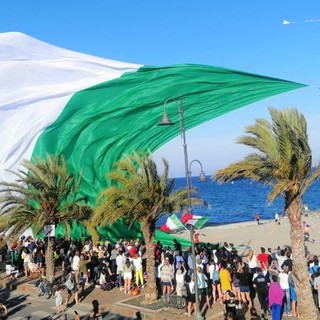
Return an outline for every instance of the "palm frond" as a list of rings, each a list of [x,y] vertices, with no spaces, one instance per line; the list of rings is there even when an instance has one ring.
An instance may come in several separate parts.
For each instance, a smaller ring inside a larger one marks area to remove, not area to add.
[[[232,164],[223,169],[219,170],[212,177],[220,183],[243,179],[248,179],[269,185],[273,188],[268,197],[269,203],[279,196],[284,196],[287,206],[297,195],[302,196],[314,180],[319,178],[320,171],[319,167],[312,175],[311,172],[312,159],[311,150],[308,141],[307,128],[307,124],[304,116],[295,109],[289,109],[277,110],[269,106],[269,111],[271,118],[271,123],[263,119],[256,119],[255,124],[245,127],[246,135],[241,136],[237,142],[253,148],[257,151],[248,155],[242,160]]]
[[[5,217],[4,222],[11,218],[13,230],[20,230],[22,225],[27,228],[32,226],[36,233],[42,230],[45,225],[50,224],[57,224],[61,222],[69,224],[72,219],[78,220],[87,218],[91,216],[90,211],[87,206],[83,207],[86,199],[76,194],[81,182],[81,175],[78,179],[74,173],[68,173],[66,162],[63,156],[56,155],[52,156],[48,155],[45,159],[39,158],[32,162],[27,160],[23,160],[23,165],[26,171],[20,170],[14,173],[17,177],[17,181],[12,183],[0,182],[0,210],[1,220]],[[2,224],[2,229],[6,224]],[[20,220],[24,221],[22,224]]]

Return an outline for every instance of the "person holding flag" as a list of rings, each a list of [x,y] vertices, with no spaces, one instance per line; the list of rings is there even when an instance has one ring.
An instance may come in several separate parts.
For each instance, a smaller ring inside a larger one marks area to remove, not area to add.
[[[197,245],[199,244],[199,237],[200,233],[196,230],[194,232],[194,244]]]

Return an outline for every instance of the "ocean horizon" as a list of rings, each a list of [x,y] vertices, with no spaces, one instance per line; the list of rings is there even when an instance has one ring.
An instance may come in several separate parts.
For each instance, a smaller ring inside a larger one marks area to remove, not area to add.
[[[271,188],[268,186],[257,183],[250,180],[241,180],[222,184],[218,184],[217,182],[212,180],[210,176],[207,176],[207,181],[203,182],[199,182],[199,176],[191,177],[191,186],[198,189],[198,197],[204,200],[210,205],[210,209],[202,205],[194,205],[192,208],[193,214],[203,216],[209,218],[207,225],[219,225],[250,221],[254,221],[256,212],[260,214],[262,220],[267,220],[274,219],[275,211],[281,215],[284,215],[284,201],[283,197],[279,197],[271,204],[268,203],[267,198]],[[320,182],[316,181],[310,187],[303,198],[303,204],[307,204],[309,211],[317,211],[320,207]],[[175,178],[175,189],[186,187],[186,177]],[[166,215],[157,222],[158,227],[166,222]],[[176,215],[181,219],[181,212]]]

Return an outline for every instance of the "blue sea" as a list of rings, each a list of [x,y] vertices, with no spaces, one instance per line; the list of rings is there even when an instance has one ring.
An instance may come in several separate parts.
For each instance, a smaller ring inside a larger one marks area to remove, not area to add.
[[[227,224],[248,221],[253,221],[256,213],[260,214],[262,220],[270,219],[274,219],[275,212],[282,214],[284,210],[284,201],[282,197],[277,198],[272,204],[268,204],[267,197],[271,187],[266,186],[247,180],[236,181],[232,183],[219,184],[208,177],[206,182],[200,182],[197,177],[192,177],[191,182],[192,186],[198,189],[198,197],[206,201],[212,207],[209,209],[204,206],[193,206],[193,214],[197,215],[201,215],[209,218],[208,225]],[[320,181],[313,183],[303,198],[303,203],[308,205],[309,210],[320,210]],[[175,178],[175,188],[182,188],[186,187],[186,178]],[[167,217],[163,217],[158,221],[158,225],[165,223]],[[177,213],[179,219],[182,215]]]

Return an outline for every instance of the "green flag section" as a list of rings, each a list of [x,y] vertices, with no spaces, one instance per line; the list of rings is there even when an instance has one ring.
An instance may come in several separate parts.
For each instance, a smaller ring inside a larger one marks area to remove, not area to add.
[[[103,240],[107,239],[115,244],[118,240],[144,239],[140,229],[140,224],[136,222],[128,229],[127,223],[121,219],[111,226],[106,226],[98,228],[98,234]],[[178,240],[181,244],[183,249],[191,246],[191,241],[180,237],[175,234],[170,234],[163,232],[159,230],[156,230],[155,235],[155,242],[160,241],[163,246],[173,248],[174,239]],[[90,236],[87,230],[79,221],[73,220],[71,223],[71,231],[70,238],[74,239],[83,241]],[[55,238],[65,238],[65,233],[64,224],[60,222],[55,228]],[[34,236],[34,237],[44,239],[44,233],[42,232],[36,236],[33,232],[29,233],[25,233],[25,236],[30,235]]]
[[[156,242],[157,240],[161,241],[162,245],[166,247],[169,246],[170,246],[171,249],[173,249],[173,239],[175,239],[182,244],[182,249],[187,249],[185,248],[191,247],[191,241],[180,237],[174,234],[169,234],[165,232],[158,230],[156,230],[156,235],[155,233]]]
[[[163,112],[163,104],[167,97],[179,98],[179,92],[183,95],[185,127],[189,129],[221,115],[272,95],[301,87],[302,85],[294,83],[216,67],[197,65],[177,65],[166,67],[143,67],[133,73],[126,73],[119,78],[89,88],[74,94],[55,122],[42,133],[36,143],[33,153],[33,158],[39,156],[43,157],[47,154],[61,153],[65,155],[69,169],[76,172],[83,172],[83,180],[81,194],[87,196],[94,205],[97,194],[108,185],[105,176],[110,170],[115,162],[121,158],[124,153],[131,153],[133,149],[147,149],[155,151],[171,139],[181,134],[179,125],[169,127],[165,130],[158,125]],[[167,112],[173,122],[180,123],[176,102],[167,104]]]
[[[120,239],[124,239],[129,240],[138,238],[142,239],[143,237],[140,226],[141,225],[137,222],[133,223],[129,230],[129,227],[128,229],[129,223],[127,220],[120,219],[117,221],[112,225],[108,225],[98,228],[98,233],[101,237],[103,239],[108,239],[114,243]]]

